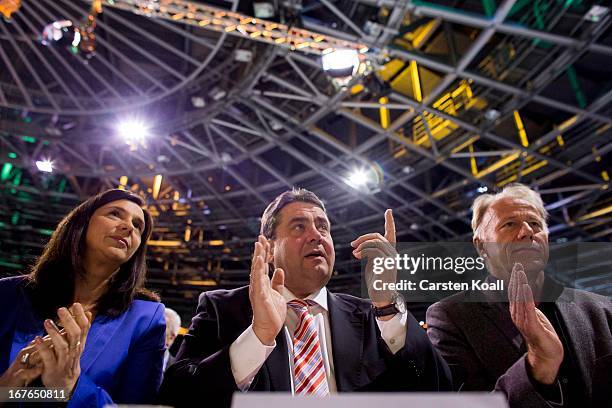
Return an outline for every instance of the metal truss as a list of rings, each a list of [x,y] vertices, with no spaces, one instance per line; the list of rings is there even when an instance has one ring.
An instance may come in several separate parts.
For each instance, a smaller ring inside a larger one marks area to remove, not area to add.
[[[293,51],[298,50],[321,55],[334,49],[354,49],[360,52],[367,52],[367,47],[363,44],[354,43],[318,33],[252,17],[222,9],[188,1],[172,0],[151,1],[147,0],[107,0],[102,2],[107,6],[116,8],[151,17],[155,17],[195,26],[222,33],[229,33],[246,39],[258,41]],[[347,18],[345,21],[350,27],[355,25]],[[337,14],[345,17],[342,13]],[[329,6],[334,7],[327,2]]]

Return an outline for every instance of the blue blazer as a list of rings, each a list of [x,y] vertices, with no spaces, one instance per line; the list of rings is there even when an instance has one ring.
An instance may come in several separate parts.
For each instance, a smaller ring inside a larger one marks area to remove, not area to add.
[[[81,373],[68,407],[102,407],[106,404],[121,403],[146,404],[155,402],[162,377],[162,366],[165,347],[165,321],[163,304],[149,301],[135,300],[126,312],[116,317],[98,316],[93,321],[81,359]],[[25,289],[25,277],[0,278],[0,374],[5,372],[19,350],[27,345],[37,335],[45,334],[42,320],[36,317],[28,294]]]

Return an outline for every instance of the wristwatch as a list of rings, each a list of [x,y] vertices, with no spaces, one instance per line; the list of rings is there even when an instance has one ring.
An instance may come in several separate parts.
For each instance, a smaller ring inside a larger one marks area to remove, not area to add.
[[[406,305],[404,300],[402,296],[397,292],[392,299],[391,304],[383,307],[377,308],[372,303],[372,308],[373,312],[376,317],[382,317],[406,312]]]

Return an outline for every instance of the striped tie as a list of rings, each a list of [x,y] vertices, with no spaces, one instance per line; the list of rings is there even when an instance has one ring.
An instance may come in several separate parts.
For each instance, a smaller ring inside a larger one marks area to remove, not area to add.
[[[308,310],[308,305],[315,305],[316,303],[310,300],[303,300],[295,299],[287,303],[292,308],[300,319],[294,333],[293,344],[294,365],[293,368],[294,390],[296,395],[306,395],[327,396],[329,392],[328,384],[317,330],[315,320]]]

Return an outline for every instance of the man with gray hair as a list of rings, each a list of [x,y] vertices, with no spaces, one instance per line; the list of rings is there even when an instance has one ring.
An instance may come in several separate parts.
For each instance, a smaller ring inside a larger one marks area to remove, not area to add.
[[[166,349],[164,354],[163,367],[164,372],[168,366],[173,363],[174,359],[170,353],[170,349],[177,337],[178,336],[181,324],[181,319],[177,312],[170,308],[165,307],[165,312],[166,328],[165,343]]]
[[[501,193],[480,195],[474,202],[472,224],[473,242],[489,273],[488,281],[503,280],[507,289],[504,300],[483,291],[459,293],[432,305],[427,312],[428,336],[452,368],[455,388],[460,391],[500,391],[505,394],[511,407],[597,406],[610,396],[609,386],[612,369],[612,305],[608,298],[591,293],[562,287],[544,274],[549,257],[547,213],[539,193],[519,183],[505,187]]]

